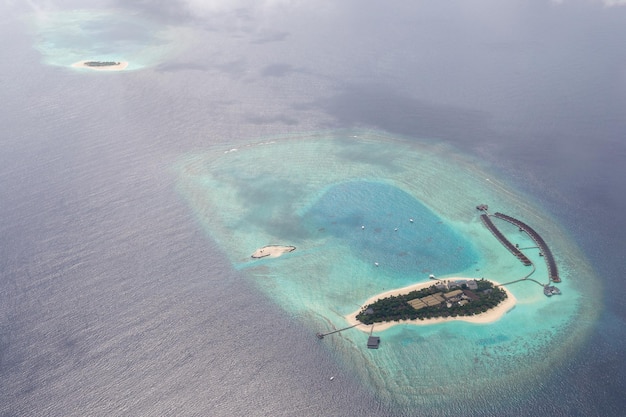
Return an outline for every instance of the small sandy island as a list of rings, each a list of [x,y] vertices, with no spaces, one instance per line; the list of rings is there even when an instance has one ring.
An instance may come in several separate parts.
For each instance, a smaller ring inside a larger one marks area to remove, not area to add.
[[[517,300],[514,296],[504,285],[502,288],[507,294],[507,298],[495,307],[483,313],[472,316],[442,317],[420,320],[405,320],[389,322],[373,323],[375,331],[382,331],[399,324],[426,325],[437,324],[452,321],[463,321],[477,324],[490,323],[498,320],[515,306]],[[408,293],[412,291],[432,286],[437,282],[447,282],[461,280],[467,280],[473,278],[452,277],[454,278],[438,279],[436,282],[431,280],[426,282],[411,285],[403,288],[387,291],[372,297],[363,303],[362,307],[345,317],[350,325],[354,325],[361,324],[357,328],[365,332],[370,332],[372,325],[368,325],[362,324],[355,317],[360,313],[361,308],[378,300],[389,297]],[[489,279],[489,281],[497,285],[500,283]]]
[[[120,71],[126,69],[130,63],[123,61],[102,61],[84,60],[70,65],[75,68],[85,68],[93,70],[102,71]]]
[[[250,256],[253,258],[262,258],[267,257],[274,258],[279,257],[285,253],[293,252],[297,248],[294,246],[269,245],[268,245],[258,249]]]

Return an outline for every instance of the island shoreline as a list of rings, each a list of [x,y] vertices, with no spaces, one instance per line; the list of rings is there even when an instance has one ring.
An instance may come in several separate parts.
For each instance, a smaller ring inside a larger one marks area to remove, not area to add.
[[[430,287],[437,282],[446,282],[473,279],[464,277],[450,277],[452,278],[439,279],[435,281],[431,280],[424,282],[413,284],[402,288],[390,290],[373,296],[366,300],[358,310],[345,316],[344,317],[349,324],[362,331],[370,333],[373,325],[375,330],[380,331],[386,330],[394,326],[404,324],[423,326],[455,321],[462,321],[477,324],[483,324],[495,322],[516,306],[517,298],[504,286],[499,287],[506,292],[507,298],[495,307],[477,315],[468,316],[446,317],[429,318],[427,319],[404,320],[388,322],[379,322],[368,325],[361,322],[355,318],[361,312],[362,308],[380,299],[406,294],[410,292]],[[497,281],[489,280],[495,285],[501,285]]]
[[[84,60],[72,64],[71,67],[76,68],[80,68],[89,69],[97,71],[121,71],[127,68],[130,62],[122,61],[114,61],[118,63],[115,65],[99,66],[95,66],[85,65],[89,62],[93,62],[93,60]]]
[[[251,256],[254,259],[258,259],[267,257],[272,258],[280,257],[282,255],[286,253],[292,252],[297,249],[295,246],[275,245],[267,245],[256,250]]]

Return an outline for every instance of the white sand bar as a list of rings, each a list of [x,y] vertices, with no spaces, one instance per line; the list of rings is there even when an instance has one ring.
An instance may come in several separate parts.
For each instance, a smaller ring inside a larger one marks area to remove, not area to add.
[[[252,254],[252,258],[262,258],[266,257],[275,258],[287,253],[294,251],[297,248],[294,246],[269,245],[258,249]]]
[[[91,65],[87,65],[87,63],[92,62],[97,62],[99,61],[86,60],[80,61],[70,65],[75,68],[84,68],[99,71],[119,71],[123,70],[127,68],[130,62],[120,61],[115,61],[115,65],[95,66]]]
[[[495,322],[515,306],[516,302],[516,298],[506,287],[502,286],[501,288],[507,293],[507,298],[495,307],[481,314],[470,316],[444,317],[434,318],[419,320],[405,320],[389,322],[373,323],[374,330],[378,331],[382,331],[399,324],[426,325],[437,324],[452,321],[462,321],[479,324]],[[409,293],[409,292],[429,287],[439,282],[450,282],[460,280],[468,280],[473,278],[454,277],[452,278],[442,279],[435,281],[431,280],[426,282],[411,285],[403,288],[391,290],[377,295],[370,298],[364,302],[361,308],[345,317],[351,326],[361,323],[356,318],[363,307],[372,303],[380,299]],[[355,327],[365,332],[370,332],[372,325],[362,325]],[[500,285],[497,281],[488,280],[496,285]]]

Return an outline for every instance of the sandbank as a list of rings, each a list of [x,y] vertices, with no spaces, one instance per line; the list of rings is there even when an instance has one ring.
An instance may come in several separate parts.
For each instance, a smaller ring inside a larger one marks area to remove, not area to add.
[[[374,330],[382,331],[399,324],[424,325],[430,325],[453,321],[463,321],[478,324],[490,323],[498,320],[515,306],[517,300],[514,296],[505,286],[500,287],[506,292],[507,298],[497,306],[481,314],[470,316],[444,317],[425,319],[406,320],[387,322],[373,323]],[[363,307],[380,299],[409,293],[409,292],[432,286],[438,282],[442,282],[473,279],[474,278],[455,277],[443,279],[431,280],[397,289],[387,291],[374,296],[365,301],[359,309],[344,317],[350,325],[362,324],[356,328],[369,333],[373,325],[366,325],[357,320],[356,317],[360,312]],[[489,279],[490,282],[499,285],[496,281]]]
[[[250,256],[253,258],[262,258],[266,257],[275,258],[280,256],[286,253],[294,251],[297,247],[293,246],[269,245],[258,249]]]
[[[101,66],[91,66],[84,64],[93,60],[83,60],[70,65],[74,68],[84,68],[99,71],[119,71],[123,70],[127,68],[130,62],[120,61],[114,61],[119,63],[117,65]]]

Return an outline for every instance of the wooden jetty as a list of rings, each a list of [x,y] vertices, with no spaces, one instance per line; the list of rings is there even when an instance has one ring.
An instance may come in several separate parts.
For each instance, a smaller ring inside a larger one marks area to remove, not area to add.
[[[372,324],[369,335],[367,343],[367,348],[370,349],[378,349],[380,344],[380,337],[374,336],[373,337],[373,333],[374,325]]]
[[[520,251],[519,248],[512,244],[500,231],[495,225],[490,218],[488,214],[483,214],[480,216],[482,221],[485,225],[500,242],[515,256],[525,265],[528,266],[533,265],[529,258]]]
[[[326,336],[336,333],[346,330],[347,330],[362,324],[363,323],[359,323],[343,328],[339,329],[324,333],[319,332],[316,335],[318,339],[322,339]]]
[[[549,277],[552,282],[561,282],[558,271],[555,259],[551,251],[543,239],[535,230],[525,223],[510,216],[497,212],[493,215],[500,219],[504,220],[517,226],[522,231],[526,232],[533,240],[536,244],[544,258],[549,272]]]
[[[369,335],[367,343],[367,349],[378,349],[380,344],[380,337],[372,335],[374,326],[372,325]],[[317,338],[320,340],[329,335],[347,330],[363,324],[362,323],[358,323],[353,325],[343,328],[324,333],[320,332],[316,334]]]

